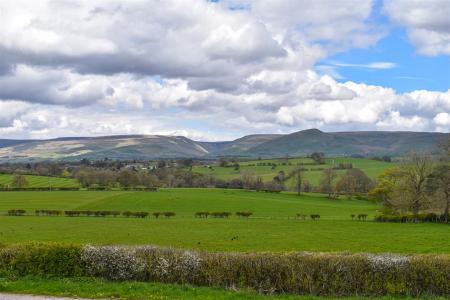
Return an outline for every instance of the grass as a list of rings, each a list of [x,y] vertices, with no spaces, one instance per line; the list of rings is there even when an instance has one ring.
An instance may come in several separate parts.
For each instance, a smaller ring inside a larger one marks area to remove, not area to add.
[[[350,299],[377,299],[381,300],[398,299],[406,300],[419,298],[384,296],[386,297],[372,297],[368,298],[360,297],[348,297],[330,298],[310,296],[280,295],[260,295],[251,291],[233,291],[213,288],[199,287],[195,287],[188,285],[165,284],[159,283],[127,282],[111,282],[100,279],[90,278],[43,279],[30,277],[17,279],[13,280],[0,277],[0,293],[22,293],[40,295],[60,296],[67,297],[99,298],[130,299],[181,299],[192,300],[197,299],[206,300],[210,299],[225,300],[243,299],[266,300],[293,300]],[[446,298],[440,297],[423,297],[419,299],[441,300]]]
[[[67,243],[120,244],[148,244],[214,251],[335,251],[368,252],[429,253],[450,253],[450,232],[447,226],[439,224],[400,224],[351,221],[350,214],[367,213],[371,217],[375,215],[378,208],[375,204],[362,200],[331,200],[318,195],[273,194],[236,190],[206,189],[163,189],[158,192],[126,192],[122,191],[96,192],[81,191],[75,192],[7,192],[0,194],[0,213],[12,208],[22,208],[32,213],[35,209],[88,210],[175,211],[178,215],[172,219],[149,219],[76,217],[38,217],[32,216],[16,217],[0,216],[0,243],[14,243],[28,241],[58,241]],[[254,212],[254,217],[247,219],[240,219],[236,217],[229,219],[194,219],[194,213],[198,211],[234,211],[247,210]],[[293,219],[296,213],[309,214],[316,213],[322,215],[319,221]]]
[[[75,179],[69,178],[53,177],[41,176],[29,175],[25,175],[26,178],[29,185],[27,187],[39,188],[46,187],[56,187],[54,188],[61,187],[79,187],[79,183]],[[11,185],[12,180],[14,175],[10,174],[0,174],[0,185],[6,186]]]
[[[395,163],[390,163],[367,159],[338,157],[340,158],[327,158],[325,165],[308,165],[313,163],[312,159],[306,158],[294,158],[287,160],[292,165],[282,165],[287,163],[285,159],[276,159],[256,160],[239,162],[240,167],[237,171],[233,166],[227,167],[213,166],[210,168],[207,166],[194,166],[192,171],[199,173],[212,175],[218,178],[227,180],[241,177],[242,172],[245,170],[251,170],[257,175],[262,177],[264,181],[272,180],[280,171],[284,171],[287,174],[296,167],[298,163],[308,164],[304,166],[307,169],[328,168],[339,164],[340,163],[352,163],[353,167],[361,169],[370,177],[374,179],[388,168],[394,167]],[[310,170],[303,173],[305,178],[313,185],[318,185],[322,176],[322,170]],[[257,163],[273,163],[277,164],[276,168],[272,170],[272,166],[258,166]],[[346,170],[337,170],[338,175],[344,174]]]

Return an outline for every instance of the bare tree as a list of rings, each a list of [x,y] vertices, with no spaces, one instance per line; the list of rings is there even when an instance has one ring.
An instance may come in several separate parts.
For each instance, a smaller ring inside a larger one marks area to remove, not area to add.
[[[12,179],[12,186],[16,188],[23,188],[27,186],[28,186],[28,182],[25,176],[21,174],[15,174],[13,178]]]
[[[433,207],[436,206],[436,207],[443,206],[444,208],[444,218],[445,222],[449,222],[450,193],[450,166],[446,165],[441,165],[436,167],[430,175],[427,180],[427,189],[433,197]]]
[[[301,195],[302,190],[303,176],[303,167],[301,166],[299,166],[290,172],[290,173],[288,177],[291,178],[293,178],[293,182],[294,190],[298,193],[296,194]]]
[[[331,168],[330,168],[323,170],[323,175],[322,179],[320,183],[320,188],[322,192],[328,194],[328,198],[333,198],[334,193],[335,195],[335,191],[334,180],[336,179],[337,175],[336,171]]]
[[[412,213],[417,214],[429,204],[429,199],[426,187],[427,180],[433,170],[433,161],[428,155],[421,153],[411,153],[408,160],[401,165],[401,175],[402,179],[399,183],[399,187],[394,195],[394,199],[399,203],[403,203],[407,205],[408,209],[412,211]]]

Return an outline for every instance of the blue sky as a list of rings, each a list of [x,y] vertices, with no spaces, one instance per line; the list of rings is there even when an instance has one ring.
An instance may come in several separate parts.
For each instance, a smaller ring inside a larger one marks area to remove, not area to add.
[[[444,55],[430,56],[424,56],[417,53],[415,49],[408,40],[405,30],[401,28],[394,28],[386,37],[382,39],[375,45],[367,48],[357,49],[352,49],[348,51],[334,55],[318,62],[318,65],[336,66],[336,70],[343,78],[336,78],[340,81],[346,81],[350,80],[355,82],[390,87],[399,92],[410,92],[416,90],[422,90],[447,91],[450,87],[450,58]],[[383,69],[374,69],[367,67],[339,67],[335,64],[347,64],[366,65],[375,62],[390,62],[396,65],[391,68]]]

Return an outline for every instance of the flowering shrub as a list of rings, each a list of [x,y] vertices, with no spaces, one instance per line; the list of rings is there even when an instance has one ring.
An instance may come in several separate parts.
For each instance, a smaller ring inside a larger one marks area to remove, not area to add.
[[[243,289],[251,288],[262,293],[284,293],[339,296],[354,295],[358,296],[401,295],[431,295],[450,296],[450,255],[397,255],[391,254],[303,253],[214,253],[148,246],[131,247],[123,246],[77,246],[54,244],[28,244],[15,246],[0,247],[0,275],[5,274],[16,276],[34,275],[67,277],[82,276],[92,276],[105,278],[111,280],[127,280],[150,281],[169,283],[187,283],[195,285]]]

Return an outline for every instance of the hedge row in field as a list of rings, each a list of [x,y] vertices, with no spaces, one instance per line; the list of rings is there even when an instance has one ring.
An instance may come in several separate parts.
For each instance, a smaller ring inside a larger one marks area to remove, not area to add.
[[[409,214],[401,215],[403,214],[395,215],[384,215],[376,216],[374,220],[377,222],[384,222],[407,223],[445,223],[446,221],[444,214],[440,215],[432,213],[429,213],[425,214]]]
[[[251,288],[263,293],[285,293],[340,296],[353,295],[368,295],[373,296],[389,294],[402,295],[435,295],[450,296],[450,255],[424,255],[364,254],[308,253],[215,253],[188,251],[150,246],[132,247],[106,246],[87,246],[83,247],[57,244],[28,244],[0,248],[0,275],[19,276],[31,275],[65,277],[88,276],[102,277],[111,280],[126,280],[153,281],[167,283],[186,283],[202,286],[233,288]]]

